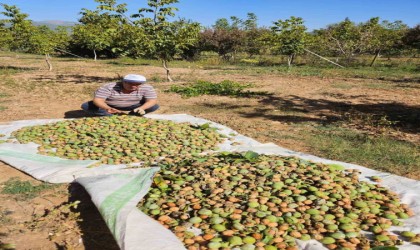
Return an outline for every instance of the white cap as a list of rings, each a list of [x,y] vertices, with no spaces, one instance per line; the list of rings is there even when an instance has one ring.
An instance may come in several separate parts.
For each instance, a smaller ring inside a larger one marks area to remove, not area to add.
[[[133,83],[146,83],[146,78],[142,75],[133,74],[129,74],[125,76],[124,75],[123,80],[124,82]]]

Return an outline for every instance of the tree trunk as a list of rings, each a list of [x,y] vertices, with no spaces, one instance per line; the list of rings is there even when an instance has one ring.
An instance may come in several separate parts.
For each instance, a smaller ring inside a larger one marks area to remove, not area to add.
[[[97,57],[96,50],[93,50],[94,54],[94,61],[98,60],[97,59]]]
[[[166,60],[162,60],[163,66],[166,71],[167,80],[170,82],[173,82],[173,80],[170,75],[170,71],[168,67],[167,66],[167,62]]]
[[[48,66],[49,71],[52,71],[52,64],[50,62],[50,58],[49,54],[45,54],[45,59]]]
[[[345,61],[347,65],[351,65],[351,63],[353,60],[353,55],[350,54],[346,55],[345,60]]]
[[[292,68],[291,67],[292,59],[293,61],[292,55],[291,55],[287,57],[288,69]]]
[[[292,54],[291,56],[291,60],[290,64],[293,64],[295,58],[295,54]]]
[[[371,68],[374,64],[376,60],[379,55],[381,50],[379,49],[378,49],[370,65]]]

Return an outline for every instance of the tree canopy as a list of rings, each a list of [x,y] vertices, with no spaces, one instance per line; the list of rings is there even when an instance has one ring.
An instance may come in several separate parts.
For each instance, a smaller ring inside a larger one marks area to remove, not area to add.
[[[178,0],[147,0],[147,6],[141,6],[135,14],[127,17],[127,4],[119,3],[115,0],[94,0],[97,4],[96,9],[90,10],[85,8],[81,9],[79,22],[71,28],[69,33],[64,27],[52,31],[46,27],[35,26],[29,18],[28,14],[22,13],[18,7],[13,5],[0,4],[3,9],[0,13],[4,18],[0,20],[0,49],[40,54],[45,54],[48,59],[50,54],[56,53],[56,48],[79,55],[93,57],[93,59],[126,56],[134,58],[146,58],[160,60],[166,71],[168,81],[172,80],[168,66],[169,61],[180,59],[196,60],[204,52],[214,52],[225,62],[235,62],[239,54],[250,57],[267,55],[285,56],[290,67],[296,57],[309,49],[325,56],[343,58],[345,63],[351,64],[355,57],[361,55],[372,55],[371,67],[379,55],[393,56],[408,55],[417,56],[419,49],[419,25],[411,28],[399,20],[394,21],[382,20],[378,17],[374,17],[364,22],[356,23],[348,18],[318,30],[308,31],[302,18],[293,16],[287,19],[274,21],[270,27],[259,27],[258,18],[254,13],[247,13],[246,18],[234,16],[227,18],[219,18],[211,27],[203,27],[200,23],[176,16],[178,9],[174,7]]]

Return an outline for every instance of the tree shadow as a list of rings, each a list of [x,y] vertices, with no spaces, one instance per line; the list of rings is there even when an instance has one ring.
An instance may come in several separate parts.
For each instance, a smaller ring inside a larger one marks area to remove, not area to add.
[[[402,88],[407,88],[420,89],[420,85],[419,83],[420,81],[416,83],[413,83],[401,81],[402,82],[397,82],[396,85],[397,87]]]
[[[263,117],[270,120],[275,121],[280,121],[284,123],[297,123],[314,122],[324,124],[327,122],[337,121],[338,119],[334,117],[310,117],[302,115],[291,115],[293,114],[287,115],[289,114],[283,115],[279,115],[265,114]],[[255,114],[261,114],[261,111],[256,110],[256,112],[250,113],[245,113],[241,112],[241,115],[247,118],[252,118],[257,117],[259,116]],[[270,112],[272,111],[271,109]]]
[[[237,113],[246,118],[252,118],[263,117],[263,118],[275,121],[279,121],[287,123],[294,122],[296,123],[301,122],[313,122],[324,123],[326,119],[325,117],[319,117],[319,118],[304,116],[310,111],[303,108],[296,107],[292,108],[288,108],[287,113],[291,114],[282,114],[277,115],[273,114],[273,108],[269,107],[263,108],[256,108],[252,105],[247,105],[231,104],[223,102],[224,103],[217,103],[219,104],[207,103],[201,105],[207,108],[229,110]],[[254,108],[254,112],[245,112],[241,110],[246,109],[250,109]],[[331,117],[330,119],[335,119]]]
[[[416,77],[412,77],[408,78],[407,77],[396,79],[390,79],[383,77],[378,77],[377,80],[390,81],[390,82],[399,83],[420,83],[420,78]]]
[[[9,66],[1,66],[0,69],[7,70],[38,70],[38,68],[34,67],[25,67]]]
[[[261,117],[269,120],[292,123],[314,122],[326,125],[341,121],[342,122],[364,122],[368,125],[375,126],[390,126],[403,132],[412,133],[420,133],[420,106],[411,106],[398,102],[386,102],[368,103],[369,99],[366,95],[344,96],[336,96],[344,101],[335,101],[323,99],[315,99],[300,97],[295,95],[284,97],[278,97],[273,94],[267,93],[268,94],[256,96],[259,98],[260,107],[255,107],[252,112],[247,111],[243,111],[243,107],[250,109],[251,105],[232,105],[227,103],[211,104],[206,103],[201,105],[210,108],[217,108],[229,110],[247,118]],[[344,100],[352,100],[354,99],[365,100],[367,103],[356,104],[350,103]],[[278,116],[275,112],[279,112]]]
[[[342,120],[343,122],[347,119],[345,115],[348,114],[364,119],[369,119],[374,123],[385,123],[382,125],[390,125],[404,132],[415,133],[420,132],[420,106],[411,106],[398,102],[364,103],[358,104],[354,104],[343,101],[334,101],[322,99],[313,99],[296,96],[290,96],[286,98],[282,98],[271,95],[264,98],[259,101],[263,106],[274,106],[275,109],[295,112],[309,113],[313,116],[320,117],[319,121],[323,123],[330,123]],[[273,111],[270,109],[266,110],[260,110],[250,113],[243,113],[241,114],[248,117],[257,116],[261,116],[271,120],[281,120],[286,118],[292,122],[306,121],[299,116],[295,121],[288,116],[274,116],[266,113]],[[346,96],[347,99],[364,98],[363,96]],[[308,120],[316,121],[317,119],[312,118]]]
[[[148,63],[125,63],[110,61],[112,62],[106,62],[106,64],[110,64],[120,66],[149,66],[152,64]]]
[[[235,104],[237,105],[232,104],[224,103],[225,102],[217,104],[210,103],[206,103],[201,106],[204,106],[210,108],[220,108],[232,110],[246,108],[250,108],[254,106],[250,105],[243,105]]]
[[[120,249],[115,240],[109,229],[103,219],[101,215],[92,201],[90,196],[84,188],[80,184],[76,183],[71,183],[69,187],[69,191],[70,195],[69,202],[80,201],[80,203],[75,211],[80,213],[81,220],[78,224],[81,230],[82,234],[83,243],[86,250],[92,250],[96,249],[107,250],[116,250]]]
[[[72,83],[76,84],[93,83],[102,83],[111,82],[119,80],[117,76],[115,77],[105,77],[93,76],[89,76],[78,74],[71,74],[67,75],[63,74],[59,74],[55,76],[47,75],[41,75],[35,78],[36,81],[54,81],[62,83]]]
[[[91,58],[71,58],[63,56],[64,57],[60,56],[59,56],[57,57],[61,60],[59,61],[68,62],[76,62],[89,60]]]

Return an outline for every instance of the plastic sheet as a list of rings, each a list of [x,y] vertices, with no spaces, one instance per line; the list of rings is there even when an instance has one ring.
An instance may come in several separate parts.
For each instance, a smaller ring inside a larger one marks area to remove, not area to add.
[[[84,161],[68,160],[55,157],[44,156],[36,154],[36,144],[20,144],[13,142],[0,144],[0,159],[10,165],[27,173],[40,180],[55,183],[63,183],[75,181],[81,183],[90,194],[94,203],[98,208],[111,231],[122,249],[146,249],[150,250],[175,249],[185,249],[180,241],[168,230],[136,208],[137,203],[142,199],[149,189],[153,175],[159,169],[155,168],[129,168],[125,165],[109,165],[103,164],[98,167],[89,167],[96,161]],[[329,164],[339,164],[347,168],[357,169],[361,171],[360,179],[364,181],[369,181],[368,177],[373,175],[378,176],[382,179],[381,184],[399,194],[402,202],[407,204],[415,211],[415,216],[404,221],[404,227],[391,227],[390,232],[407,231],[420,232],[420,182],[418,181],[370,169],[362,166],[320,158],[315,156],[289,150],[271,143],[263,144],[251,138],[239,134],[226,126],[203,119],[184,114],[166,115],[148,114],[147,118],[170,120],[177,122],[187,122],[199,125],[208,123],[213,127],[218,128],[218,132],[227,136],[228,140],[219,145],[220,151],[241,152],[250,150],[262,154],[286,156],[295,156],[307,160]],[[3,140],[8,138],[11,132],[23,127],[59,121],[55,120],[40,120],[18,121],[0,125],[0,134],[5,134]],[[327,249],[314,239],[309,241],[297,241],[300,249]],[[420,249],[418,246],[405,242],[399,249]]]

